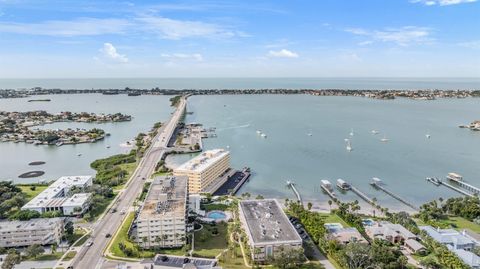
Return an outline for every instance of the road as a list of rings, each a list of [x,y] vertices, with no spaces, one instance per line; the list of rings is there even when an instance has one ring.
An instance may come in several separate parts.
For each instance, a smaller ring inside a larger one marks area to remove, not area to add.
[[[120,228],[124,219],[128,214],[121,214],[122,209],[127,209],[131,207],[143,188],[144,182],[143,178],[149,178],[154,171],[156,165],[166,152],[168,143],[172,136],[186,106],[186,98],[182,98],[177,108],[168,122],[164,123],[160,128],[149,149],[146,151],[137,168],[127,183],[123,191],[118,194],[113,206],[118,209],[116,213],[107,213],[94,224],[91,238],[93,245],[89,247],[84,245],[71,264],[74,268],[101,268],[104,261],[103,254],[111,238],[106,238],[106,234],[114,235],[116,231]]]

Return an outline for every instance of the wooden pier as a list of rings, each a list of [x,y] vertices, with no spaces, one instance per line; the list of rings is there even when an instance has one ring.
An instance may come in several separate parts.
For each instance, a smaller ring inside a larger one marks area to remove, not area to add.
[[[454,182],[461,187],[465,189],[474,194],[480,194],[480,189],[463,181],[463,177],[461,175],[454,173],[449,173],[446,178],[453,182]]]
[[[426,178],[426,180],[432,183],[437,186],[442,185],[443,185],[449,188],[466,196],[473,197],[475,196],[473,194],[466,191],[450,184],[437,178]],[[454,180],[454,182],[459,183],[459,182]]]
[[[376,182],[374,181],[373,180],[370,184],[375,188],[379,189],[388,194],[394,198],[408,206],[413,209],[417,211],[419,211],[419,208],[409,202],[397,195],[383,187]]]
[[[298,190],[296,189],[295,184],[294,182],[289,181],[285,182],[287,183],[287,187],[288,187],[293,190],[293,191],[297,198],[297,200],[303,207],[303,201],[301,196]]]
[[[331,197],[333,201],[336,201],[338,199],[333,191],[328,188],[327,187],[322,185],[321,187],[323,190],[324,191],[330,196],[330,199]]]
[[[350,185],[350,187],[351,191],[358,195],[361,198],[368,203],[372,205],[375,205],[375,202],[365,194],[356,188],[352,185]]]

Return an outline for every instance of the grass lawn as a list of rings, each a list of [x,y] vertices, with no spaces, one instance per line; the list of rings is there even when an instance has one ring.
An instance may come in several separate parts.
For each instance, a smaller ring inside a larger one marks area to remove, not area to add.
[[[227,223],[219,223],[214,226],[207,224],[203,224],[203,229],[199,231],[195,232],[194,255],[209,258],[213,258],[227,248]],[[217,227],[218,233],[217,235],[213,235],[212,230]]]
[[[83,229],[75,229],[73,234],[71,236],[67,236],[67,240],[69,241],[69,244],[73,244],[76,241],[86,233]]]
[[[76,251],[71,251],[67,252],[67,253],[63,259],[63,261],[68,261],[73,259],[77,253]]]
[[[158,171],[152,174],[152,178],[156,176],[167,176],[173,174],[170,172],[162,172]]]
[[[220,258],[219,264],[223,267],[221,268],[242,269],[247,269],[251,267],[245,267],[243,257],[241,251],[240,246],[237,245],[235,249],[237,255],[232,255],[234,254],[229,251],[228,251],[223,255]]]
[[[202,206],[203,210],[207,211],[211,211],[215,210],[224,211],[229,209],[229,205],[222,204],[218,204],[213,203],[209,204],[202,204]]]
[[[26,194],[27,200],[29,201],[32,199],[49,186],[45,185],[20,185],[18,186],[22,191],[22,192]],[[33,190],[29,189],[33,186],[35,186],[35,190]]]
[[[461,217],[449,217],[448,219],[444,220],[436,221],[442,224],[448,225],[457,230],[469,229],[470,230],[477,233],[480,233],[480,225],[479,225]],[[417,224],[417,225],[421,226],[426,225],[430,225],[425,223],[421,220],[419,219],[414,219]]]
[[[43,261],[58,260],[63,256],[64,252],[56,252],[52,254],[44,254],[40,255],[35,258],[28,258],[25,260],[32,261]]]
[[[87,235],[85,236],[80,240],[76,243],[75,242],[74,247],[78,247],[83,245],[90,237],[90,235]]]
[[[351,227],[346,222],[337,215],[336,214],[326,213],[319,213],[322,217],[323,218],[325,223],[340,223],[345,227]]]

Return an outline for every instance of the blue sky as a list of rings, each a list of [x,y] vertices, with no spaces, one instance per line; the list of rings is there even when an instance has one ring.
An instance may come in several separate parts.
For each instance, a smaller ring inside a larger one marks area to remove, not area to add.
[[[231,1],[47,1],[0,0],[0,78],[66,78],[101,77],[480,77],[480,1],[474,0],[391,0]]]

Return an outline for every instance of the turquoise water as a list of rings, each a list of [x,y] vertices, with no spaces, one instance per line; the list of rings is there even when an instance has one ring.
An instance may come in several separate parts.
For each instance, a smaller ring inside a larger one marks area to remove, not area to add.
[[[480,78],[93,78],[89,79],[0,79],[0,89],[5,88],[29,88],[36,87],[69,89],[114,88],[123,88],[127,87],[145,89],[150,89],[155,87],[173,89],[252,89],[273,88],[310,89],[324,88],[339,89],[454,89],[480,89]]]
[[[207,213],[207,217],[215,220],[221,220],[226,219],[226,217],[225,213],[217,211],[215,211]]]
[[[206,127],[216,127],[218,137],[204,140],[205,148],[230,148],[233,167],[239,168],[247,166],[252,168],[252,178],[240,191],[272,197],[293,198],[293,193],[285,187],[285,180],[294,180],[305,200],[326,202],[329,198],[320,191],[320,179],[328,179],[333,183],[339,178],[346,180],[367,194],[378,199],[381,204],[395,208],[399,203],[368,185],[372,177],[379,177],[386,183],[386,187],[412,202],[419,204],[440,197],[446,198],[458,194],[444,187],[437,187],[425,181],[425,177],[432,176],[443,178],[449,172],[457,172],[474,185],[480,186],[480,133],[458,128],[459,124],[468,123],[480,116],[480,99],[443,99],[432,101],[423,101],[399,99],[389,101],[352,97],[317,97],[300,95],[294,96],[271,95],[255,96],[232,95],[228,96],[196,96],[189,98],[188,109],[195,113],[187,117],[187,122],[201,122]],[[360,199],[350,192],[341,194],[336,190],[342,200]],[[352,141],[353,151],[346,151],[345,137]],[[186,160],[186,155],[172,159],[176,164]],[[266,140],[255,133],[257,129],[267,134]],[[387,143],[379,142],[384,135],[391,140]],[[381,134],[374,135],[370,132],[377,129]],[[348,135],[353,127],[354,137]],[[431,135],[430,139],[425,138],[427,133]]]
[[[51,180],[66,175],[93,175],[94,171],[90,167],[90,163],[96,159],[127,152],[131,149],[120,147],[119,145],[135,137],[138,133],[150,130],[154,123],[167,120],[173,110],[170,106],[169,98],[164,96],[146,96],[130,97],[123,95],[106,96],[99,94],[80,95],[57,95],[47,96],[52,102],[27,102],[29,99],[0,99],[0,110],[15,111],[45,110],[52,113],[57,113],[62,111],[108,113],[120,112],[134,116],[131,122],[94,124],[90,123],[58,123],[46,125],[40,128],[84,128],[89,129],[97,127],[103,129],[112,135],[96,143],[72,145],[65,145],[60,147],[52,146],[38,146],[22,143],[0,143],[0,180],[13,180],[20,183],[31,182],[36,182],[40,180]],[[31,170],[45,170],[45,175],[39,178],[27,179],[20,179],[16,177],[20,174]],[[46,161],[46,165],[36,166],[28,166],[29,161]]]
[[[464,124],[480,118],[480,99],[441,99],[433,101],[424,101],[403,99],[389,100],[378,100],[356,97],[319,97],[303,95],[225,95],[221,96],[192,96],[188,102],[188,110],[195,113],[187,116],[187,122],[201,122],[206,127],[216,127],[218,137],[203,140],[206,149],[227,148],[231,151],[232,165],[237,168],[251,166],[253,174],[241,191],[276,198],[293,198],[293,193],[285,187],[285,180],[293,180],[306,201],[325,203],[329,198],[320,191],[320,179],[329,179],[333,182],[339,178],[346,180],[367,194],[378,199],[383,206],[402,207],[398,202],[368,186],[372,177],[379,177],[386,183],[386,187],[413,203],[418,204],[440,197],[447,198],[458,194],[444,187],[437,187],[425,181],[425,177],[434,176],[442,178],[449,172],[458,172],[473,185],[480,186],[480,133],[458,128],[458,124]],[[167,119],[172,111],[167,96],[150,96],[128,97],[123,95],[111,96],[96,95],[59,95],[49,96],[52,102],[27,102],[27,99],[0,99],[0,109],[5,110],[25,110],[44,109],[51,112],[67,111],[106,113],[119,112],[135,116],[132,122],[104,124],[54,124],[46,127],[101,127],[113,135],[100,143],[58,147],[36,146],[20,143],[0,143],[0,179],[17,179],[18,175],[29,170],[44,169],[47,173],[41,178],[53,179],[63,175],[93,174],[88,164],[95,159],[127,151],[118,145],[132,138],[139,132],[148,130],[155,122]],[[350,192],[342,194],[335,190],[342,200],[351,201],[359,198]],[[38,167],[29,167],[27,163],[43,159],[48,164]],[[172,158],[173,163],[181,163],[192,156],[185,155]],[[353,151],[346,151],[345,137],[352,141]],[[266,139],[256,134],[257,129],[268,135]],[[379,141],[385,136],[391,140],[387,144]],[[381,134],[374,135],[370,132],[377,129]],[[425,137],[426,133],[431,135],[430,140]],[[351,128],[355,134],[350,137]]]

